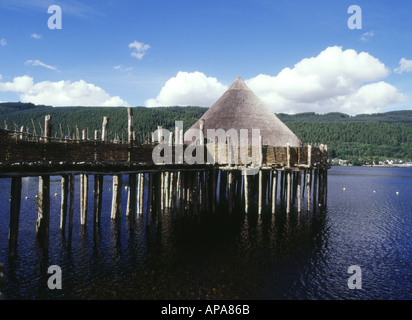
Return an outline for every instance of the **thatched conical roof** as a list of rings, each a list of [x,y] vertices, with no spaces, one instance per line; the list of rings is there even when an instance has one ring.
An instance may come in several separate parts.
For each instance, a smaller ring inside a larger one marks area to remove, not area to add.
[[[204,119],[205,136],[208,129],[222,129],[226,131],[233,129],[237,130],[244,129],[248,129],[248,145],[253,145],[252,140],[252,129],[259,129],[262,137],[263,145],[282,146],[289,144],[292,146],[301,146],[302,144],[298,137],[271,111],[265,106],[264,102],[260,99],[249,89],[241,78],[237,78],[227,91],[209,108],[201,118]],[[194,131],[191,129],[199,129],[200,119],[185,133],[185,143],[189,144],[193,142]],[[241,141],[239,145],[245,145],[246,141]]]

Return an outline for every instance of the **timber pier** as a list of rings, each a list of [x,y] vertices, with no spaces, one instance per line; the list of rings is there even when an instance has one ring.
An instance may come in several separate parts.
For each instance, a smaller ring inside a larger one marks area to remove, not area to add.
[[[231,142],[230,135],[223,143],[204,139],[204,121],[201,121],[200,131],[202,138],[194,147],[185,143],[182,130],[176,127],[174,131],[163,130],[160,126],[152,136],[153,141],[145,143],[136,143],[133,128],[133,109],[128,107],[128,141],[107,141],[108,118],[103,118],[102,129],[95,132],[93,139],[89,139],[87,130],[83,130],[82,140],[60,139],[51,137],[52,118],[45,115],[44,134],[40,136],[30,134],[25,126],[18,131],[0,129],[0,178],[11,180],[10,197],[9,253],[15,252],[18,242],[19,216],[21,204],[22,177],[39,176],[39,186],[36,206],[38,214],[35,230],[41,245],[48,247],[50,214],[60,214],[60,232],[71,232],[75,213],[79,217],[81,226],[86,224],[88,214],[93,214],[94,227],[100,227],[104,176],[112,176],[111,196],[112,200],[110,219],[119,221],[121,217],[123,178],[128,180],[127,191],[126,216],[132,218],[145,215],[146,221],[159,218],[172,210],[178,212],[212,212],[223,205],[230,214],[242,209],[246,213],[257,210],[257,214],[269,212],[275,214],[282,206],[288,214],[291,210],[309,211],[327,207],[327,146],[277,146],[263,145],[261,136],[257,148],[239,146]],[[61,179],[61,212],[50,212],[50,179],[53,175]],[[80,212],[74,212],[75,202],[74,194],[76,179],[80,185]],[[202,153],[203,163],[193,163],[193,154]],[[165,162],[163,156],[170,151],[172,161]],[[88,195],[92,191],[94,203],[88,203]],[[93,190],[89,190],[89,180],[93,181]],[[164,150],[154,156],[160,148]],[[247,157],[248,163],[241,161]]]

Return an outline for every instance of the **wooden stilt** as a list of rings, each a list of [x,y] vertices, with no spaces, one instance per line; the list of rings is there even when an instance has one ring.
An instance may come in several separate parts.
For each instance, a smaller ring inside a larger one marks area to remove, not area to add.
[[[45,118],[44,139],[44,142],[48,143],[51,136],[52,126],[51,120],[51,116],[50,115],[46,115]]]
[[[262,212],[262,184],[263,174],[261,169],[260,168],[258,175],[259,175],[258,190],[258,214],[261,214]]]
[[[129,181],[128,194],[126,212],[126,216],[134,217],[134,216],[136,212],[136,174],[134,173],[130,173],[129,176]]]
[[[282,206],[284,202],[284,191],[285,187],[284,189],[285,181],[285,173],[284,168],[281,172],[280,170],[280,201]]]
[[[169,173],[167,170],[164,174],[164,208],[168,208],[169,198]]]
[[[307,209],[308,213],[310,211],[311,197],[311,180],[312,170],[310,169],[308,169],[306,175],[306,181],[307,199]]]
[[[137,199],[137,210],[136,212],[137,216],[141,215],[142,213],[140,211],[141,193],[140,194],[141,185],[141,181],[140,177],[142,173],[137,173],[137,183],[136,181],[137,187],[137,191],[136,195]]]
[[[87,220],[88,202],[88,175],[86,174],[81,174],[80,177],[80,200],[81,204],[80,206],[81,216],[81,220],[80,218],[81,225],[85,225]]]
[[[122,185],[122,176],[119,174],[113,176],[113,184],[112,191],[113,193],[112,198],[111,219],[115,220],[120,219],[121,215],[121,205]]]
[[[272,175],[272,213],[274,214],[276,210],[276,206],[277,188],[277,178],[278,174],[277,170],[273,170]]]
[[[244,186],[244,190],[245,208],[245,212],[248,213],[249,207],[249,196],[248,177],[249,177],[247,173],[246,168],[243,173]]]
[[[152,208],[152,204],[153,186],[153,175],[152,173],[148,173],[148,193],[147,198],[146,217],[146,222],[148,222],[151,212]]]
[[[100,224],[101,218],[102,199],[103,187],[103,176],[101,175],[95,175],[94,178],[94,207],[93,216],[94,226],[98,226]]]
[[[177,172],[176,183],[176,201],[179,207],[180,208],[182,204],[182,175],[180,171]],[[178,130],[177,131],[178,133]]]
[[[49,233],[50,213],[50,176],[39,176],[39,184],[38,207],[38,218],[36,224],[36,233],[37,237],[43,246],[48,246]]]
[[[300,169],[297,173],[297,200],[298,212],[301,212],[301,186],[302,180],[301,176],[301,172]]]
[[[143,173],[141,173],[139,177],[139,213],[141,215],[143,214],[144,202],[144,182],[145,174]]]
[[[291,197],[291,172],[289,169],[286,174],[287,174],[287,183],[286,190],[287,194],[286,203],[286,212],[289,213],[290,213]]]
[[[10,206],[10,214],[9,237],[9,253],[13,256],[17,248],[19,225],[19,219],[21,203],[21,199],[22,177],[13,177],[11,185]]]
[[[165,172],[161,172],[160,175],[160,185],[161,189],[160,200],[160,206],[162,211],[164,210],[165,194]]]
[[[108,129],[109,118],[107,117],[103,117],[102,131],[102,135],[101,140],[103,141],[107,141],[108,136],[108,132],[107,129],[108,131],[107,127]]]
[[[233,192],[234,194],[233,173],[231,169],[228,174],[228,181],[229,193],[228,197],[229,213],[232,213],[233,205]]]
[[[172,208],[173,197],[174,185],[174,180],[175,176],[174,172],[170,172],[169,175],[169,189],[168,204],[167,204],[169,208]]]
[[[74,174],[70,174],[69,183],[70,194],[69,199],[69,215],[68,220],[69,224],[68,228],[69,242],[70,244],[71,234],[72,236],[73,220],[74,207],[75,185],[75,176]]]
[[[68,205],[68,189],[69,181],[68,175],[63,175],[61,179],[61,206],[60,225],[60,229],[64,234],[66,225],[66,220]]]

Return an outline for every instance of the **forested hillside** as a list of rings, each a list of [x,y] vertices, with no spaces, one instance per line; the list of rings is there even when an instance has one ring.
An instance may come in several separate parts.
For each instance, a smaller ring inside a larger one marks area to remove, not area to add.
[[[395,111],[379,114],[351,116],[340,113],[317,114],[313,113],[302,113],[293,115],[283,114],[277,116],[305,143],[314,145],[322,143],[328,144],[329,157],[349,160],[353,163],[359,164],[367,162],[390,159],[399,159],[412,161],[412,111]],[[64,136],[76,137],[76,133],[88,127],[91,138],[95,129],[101,129],[103,117],[107,115],[110,119],[109,126],[109,139],[114,139],[116,135],[121,139],[127,139],[127,109],[118,107],[62,107],[40,106],[23,103],[0,103],[0,126],[14,130],[26,125],[31,133],[41,134],[45,114],[51,114],[53,124],[53,136],[59,137]],[[134,115],[134,127],[137,133],[137,138],[141,141],[149,140],[153,131],[160,125],[168,129],[173,129],[175,121],[183,121],[186,130],[208,109],[199,107],[175,107],[151,108],[137,107],[133,109]]]

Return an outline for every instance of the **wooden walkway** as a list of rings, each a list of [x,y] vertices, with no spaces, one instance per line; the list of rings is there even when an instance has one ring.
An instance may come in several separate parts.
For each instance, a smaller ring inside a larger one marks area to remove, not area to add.
[[[111,219],[118,220],[121,215],[121,195],[124,175],[128,177],[128,198],[125,215],[132,217],[145,214],[148,220],[153,215],[158,217],[167,210],[215,211],[218,203],[224,203],[229,213],[241,203],[244,211],[249,212],[253,206],[259,214],[269,211],[275,214],[279,200],[289,214],[293,206],[299,213],[304,207],[308,210],[327,207],[327,147],[323,145],[316,147],[276,147],[259,145],[257,149],[233,146],[229,140],[224,144],[212,143],[200,144],[194,148],[183,144],[183,136],[181,132],[164,137],[159,126],[157,141],[143,144],[134,142],[133,116],[129,108],[128,131],[128,141],[124,143],[107,141],[108,118],[104,118],[101,132],[95,132],[94,139],[88,139],[87,131],[83,130],[82,139],[75,140],[51,138],[51,117],[46,116],[43,137],[30,135],[25,127],[18,131],[0,130],[0,178],[11,178],[9,245],[10,253],[14,252],[17,246],[22,181],[22,177],[39,176],[38,211],[36,230],[38,238],[47,247],[49,235],[50,207],[50,176],[61,176],[61,191],[60,230],[65,233],[66,228],[71,232],[74,210],[74,195],[76,176],[80,182],[80,224],[85,225],[88,212],[92,206],[88,204],[89,179],[93,179],[93,222],[97,226],[101,219],[103,176],[112,175],[112,196]],[[192,163],[201,150],[203,163]],[[171,156],[165,164],[166,152]],[[158,157],[152,156],[160,149]]]

